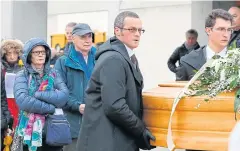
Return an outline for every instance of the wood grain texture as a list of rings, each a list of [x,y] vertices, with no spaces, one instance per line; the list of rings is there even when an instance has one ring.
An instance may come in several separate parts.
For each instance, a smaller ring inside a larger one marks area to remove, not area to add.
[[[227,92],[219,95],[215,98],[206,103],[204,100],[205,96],[191,97],[186,97],[181,100],[178,105],[174,114],[172,121],[172,128],[174,141],[177,148],[188,149],[215,150],[219,150],[223,151],[227,150],[228,138],[230,133],[232,129],[236,123],[235,118],[235,114],[233,109],[234,105],[234,98],[235,92]],[[160,87],[155,88],[144,92],[143,94],[144,114],[144,120],[147,126],[153,133],[156,137],[156,141],[151,143],[156,146],[167,147],[166,143],[168,123],[172,107],[173,100],[185,85],[184,81],[180,84],[176,82],[176,87],[174,87],[174,82],[170,83],[160,84]],[[239,115],[236,116],[240,119]]]

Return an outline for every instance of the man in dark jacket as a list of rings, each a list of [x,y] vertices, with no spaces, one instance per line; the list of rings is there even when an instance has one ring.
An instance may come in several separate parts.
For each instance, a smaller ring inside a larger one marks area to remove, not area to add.
[[[176,73],[178,82],[179,81],[188,81],[194,76],[196,71],[200,69],[206,62],[207,60],[212,59],[214,55],[218,55],[222,57],[226,55],[227,50],[227,46],[232,32],[231,25],[232,27],[232,17],[227,11],[220,9],[215,9],[210,13],[206,19],[205,24],[205,30],[208,36],[208,42],[207,46],[202,47],[197,50],[195,50],[181,58],[180,61],[180,65],[178,68]]]
[[[240,48],[240,8],[235,6],[236,7],[231,7],[228,12],[232,15],[233,19],[233,27],[234,31],[229,42],[229,46],[234,46],[234,45],[238,48]]]
[[[86,151],[136,151],[140,148],[145,149],[151,149],[150,139],[154,140],[155,138],[145,126],[142,120],[143,112],[142,92],[143,82],[143,78],[139,68],[137,59],[134,53],[133,49],[138,46],[141,35],[145,30],[142,29],[142,23],[138,15],[133,12],[126,11],[119,14],[116,18],[114,24],[114,29],[115,37],[110,38],[107,42],[100,46],[95,58],[96,60],[96,64],[86,92],[85,101],[86,105],[83,117],[83,120],[80,134],[78,139],[77,150]]]
[[[177,69],[176,63],[180,61],[181,57],[182,57],[189,53],[193,50],[195,50],[199,48],[200,48],[200,47],[197,41],[198,34],[196,30],[192,29],[191,29],[186,32],[186,40],[181,46],[176,48],[176,49],[172,54],[168,60],[168,63],[167,63],[170,70],[174,73],[176,73]]]
[[[75,25],[76,27],[77,23],[73,22],[69,22],[66,26],[65,30],[65,34],[67,41],[67,43],[63,49],[64,50],[64,54],[68,54],[68,53],[70,49],[70,45],[72,45],[73,44],[72,39],[72,32]]]
[[[65,82],[69,90],[70,94],[69,98],[67,103],[63,109],[71,126],[72,144],[63,147],[63,151],[76,151],[76,144],[82,121],[82,115],[84,112],[85,105],[84,100],[84,93],[91,75],[92,71],[94,67],[95,63],[94,56],[95,58],[96,49],[92,45],[92,31],[88,24],[80,23],[82,24],[77,24],[74,28],[72,32],[73,36],[73,45],[70,46],[69,53],[65,55],[58,59],[55,65],[55,69],[59,71]]]
[[[8,107],[7,101],[6,99],[5,82],[4,74],[5,73],[1,72],[1,146],[3,149],[4,132],[8,127],[8,125],[12,125],[13,121],[13,119],[10,114]]]

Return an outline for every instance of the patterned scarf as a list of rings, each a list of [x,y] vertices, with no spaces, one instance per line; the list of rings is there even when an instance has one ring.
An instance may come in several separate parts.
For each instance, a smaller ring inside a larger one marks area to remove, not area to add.
[[[22,136],[23,136],[23,140],[24,144],[28,145],[29,151],[36,151],[38,146],[39,147],[42,146],[42,131],[44,126],[45,120],[45,116],[43,115],[31,113],[29,113],[25,111],[21,111],[20,114],[18,128],[17,126],[16,131],[17,135]],[[49,73],[51,74],[46,74],[43,76],[43,80],[38,89],[38,91],[49,91],[53,89],[54,82],[54,78],[56,77],[55,73]],[[34,94],[37,90],[37,85],[34,77],[34,79],[33,80],[33,75],[30,74],[29,81],[29,94],[30,96],[34,96]]]

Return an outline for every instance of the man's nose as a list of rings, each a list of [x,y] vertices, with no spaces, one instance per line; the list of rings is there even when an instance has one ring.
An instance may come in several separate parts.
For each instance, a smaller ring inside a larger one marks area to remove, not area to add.
[[[141,36],[141,31],[136,30],[138,31],[135,32],[135,36],[139,36],[137,37]]]
[[[86,43],[90,43],[92,40],[92,38],[87,38],[86,41]]]
[[[229,32],[224,32],[223,35],[224,37],[228,37],[232,34],[227,33]]]

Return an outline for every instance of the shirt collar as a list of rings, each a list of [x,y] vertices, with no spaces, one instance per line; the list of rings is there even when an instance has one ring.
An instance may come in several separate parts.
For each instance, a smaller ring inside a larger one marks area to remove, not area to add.
[[[219,56],[224,57],[226,55],[227,51],[227,47],[226,47],[221,51],[219,53],[215,53],[209,46],[210,45],[207,45],[206,50],[207,61],[209,59],[210,59],[215,55],[221,55]]]
[[[134,51],[124,44],[127,50],[129,57],[132,58],[130,57],[134,55]]]

